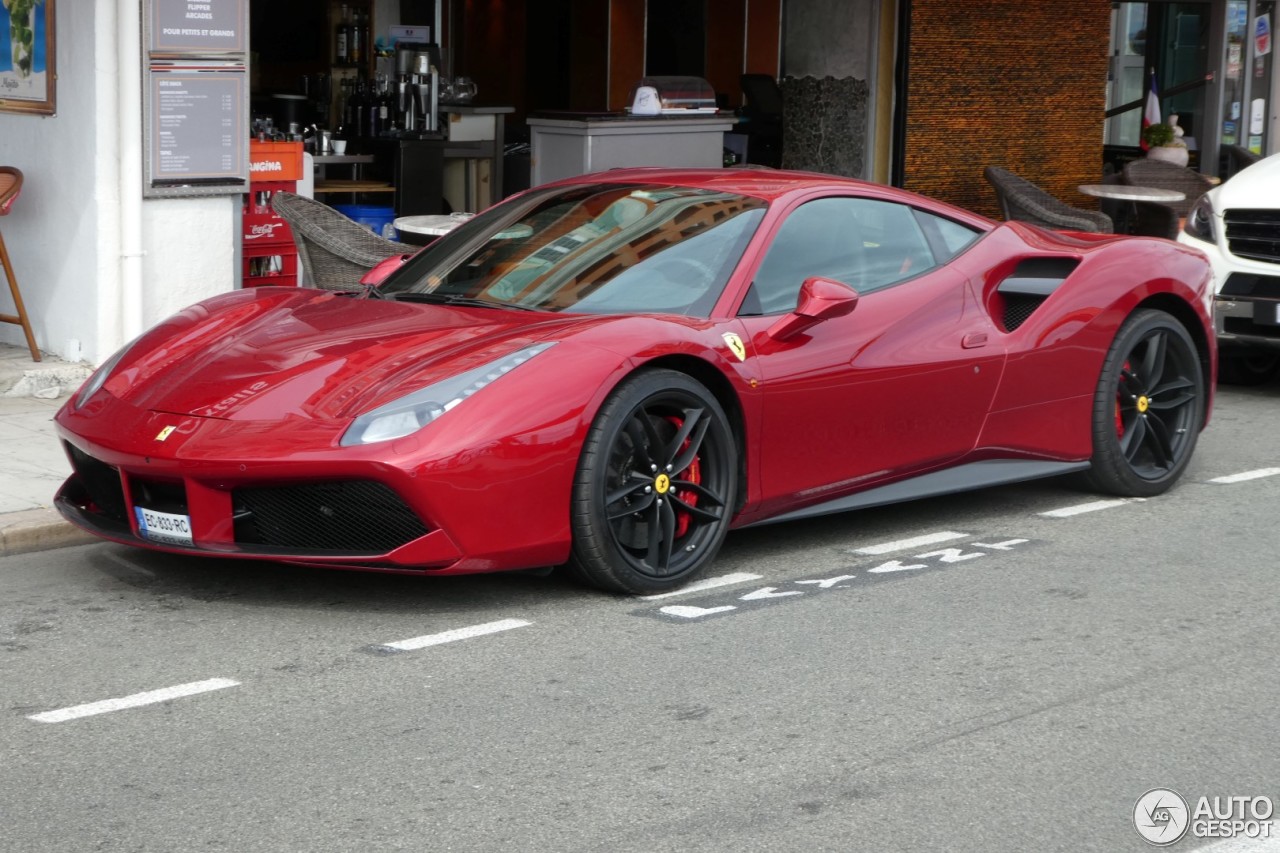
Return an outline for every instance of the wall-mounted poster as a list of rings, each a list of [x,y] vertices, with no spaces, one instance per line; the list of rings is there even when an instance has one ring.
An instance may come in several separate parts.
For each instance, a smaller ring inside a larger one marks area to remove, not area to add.
[[[55,41],[54,36],[55,0],[0,0],[0,112],[22,112],[47,115],[55,114]]]

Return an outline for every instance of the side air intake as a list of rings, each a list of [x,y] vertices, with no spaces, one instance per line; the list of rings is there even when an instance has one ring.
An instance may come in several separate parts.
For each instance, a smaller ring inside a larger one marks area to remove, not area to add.
[[[1062,283],[1080,263],[1076,258],[1035,258],[1022,260],[1010,275],[1001,282],[996,291],[1000,294],[998,317],[1006,332],[1012,332],[1025,322]]]

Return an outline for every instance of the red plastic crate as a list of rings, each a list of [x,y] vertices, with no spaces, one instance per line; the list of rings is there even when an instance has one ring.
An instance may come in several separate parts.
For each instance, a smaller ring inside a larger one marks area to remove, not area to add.
[[[242,281],[244,287],[269,286],[298,286],[298,259],[296,248],[277,245],[251,248],[246,247],[243,260]]]

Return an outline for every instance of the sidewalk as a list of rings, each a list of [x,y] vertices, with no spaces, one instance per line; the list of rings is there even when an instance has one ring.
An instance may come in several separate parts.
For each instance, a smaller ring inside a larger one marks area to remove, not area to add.
[[[57,361],[46,355],[43,362],[33,362],[25,348],[0,344],[0,441],[6,449],[4,465],[0,465],[0,557],[94,541],[91,537],[64,521],[52,507],[53,495],[70,472],[70,466],[55,434],[52,417],[91,372],[89,365]]]

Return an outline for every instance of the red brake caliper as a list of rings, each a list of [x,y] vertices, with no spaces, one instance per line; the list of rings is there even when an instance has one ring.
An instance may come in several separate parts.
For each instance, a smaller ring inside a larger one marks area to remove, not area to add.
[[[683,480],[696,484],[701,484],[700,469],[700,460],[695,456],[690,465],[682,472],[673,472],[673,478],[684,473]],[[688,512],[677,511],[675,537],[679,538],[684,536],[688,531],[692,520]],[[686,505],[697,506],[698,496],[693,490],[673,491]],[[674,425],[678,431],[683,424],[683,420],[670,415],[667,420]],[[678,453],[682,453],[689,447],[691,439],[686,439]]]
[[[1121,396],[1123,392],[1124,375],[1130,370],[1130,364],[1127,360],[1122,367],[1120,378],[1120,383],[1117,389],[1116,395],[1115,412],[1115,420],[1117,436],[1122,438],[1124,434],[1124,428],[1121,405]]]

